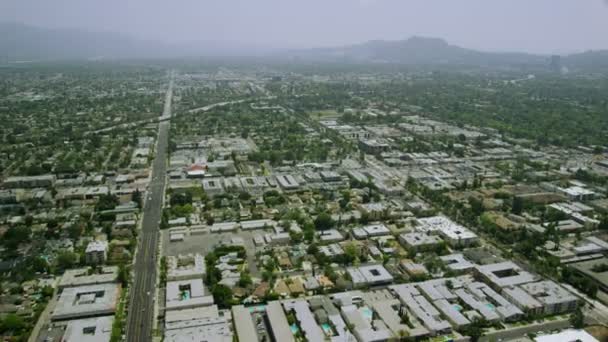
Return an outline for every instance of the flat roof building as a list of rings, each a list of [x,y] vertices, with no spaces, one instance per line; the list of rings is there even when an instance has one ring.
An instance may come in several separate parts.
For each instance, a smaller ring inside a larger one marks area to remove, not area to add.
[[[115,283],[117,282],[118,271],[118,267],[114,266],[102,267],[99,273],[89,274],[89,268],[83,268],[66,270],[60,280],[57,289],[62,290],[69,287],[76,287],[92,285]]]
[[[109,342],[111,338],[112,328],[114,316],[105,316],[101,317],[71,320],[67,324],[61,341],[66,342]]]
[[[418,230],[426,232],[436,232],[452,246],[454,247],[459,246],[470,246],[478,241],[477,235],[468,229],[456,223],[444,216],[435,216],[433,217],[421,218],[417,220],[420,224],[417,228]]]
[[[465,259],[464,255],[459,253],[454,253],[456,254],[452,254],[439,257],[446,265],[450,270],[455,271],[461,271],[463,272],[471,270],[476,266],[472,263]]]
[[[277,222],[273,220],[269,219],[261,219],[257,220],[252,220],[242,221],[240,222],[241,228],[241,229],[246,230],[263,229],[270,228],[274,228],[277,224]]]
[[[53,175],[41,175],[39,176],[23,176],[9,177],[4,180],[3,185],[4,188],[48,188],[53,187],[56,181],[56,177]]]
[[[249,309],[241,305],[237,305],[232,307],[232,314],[237,336],[239,342],[258,342],[258,338],[255,326]]]
[[[392,283],[393,281],[393,276],[381,265],[365,265],[367,266],[351,267],[347,268],[346,272],[350,275],[353,285],[356,286],[378,285]]]
[[[319,237],[322,242],[338,242],[344,240],[344,237],[338,230],[334,229],[330,229],[323,231],[319,232]]]
[[[402,303],[407,307],[409,312],[413,313],[424,325],[431,335],[434,335],[451,332],[452,328],[448,321],[444,320],[441,316],[441,314],[420,292],[413,284],[392,285],[389,288],[396,293]]]
[[[115,312],[121,289],[118,284],[101,284],[95,285],[65,288],[60,295],[56,305],[51,315],[51,320],[64,320],[78,318],[83,318],[107,315],[111,315]]]
[[[206,194],[212,196],[220,194],[224,191],[221,178],[208,178],[202,180],[202,186]]]
[[[188,279],[190,280],[168,281],[166,285],[166,302],[165,306],[166,310],[176,310],[193,308],[212,305],[214,301],[213,296],[206,294],[206,292],[202,279]]]
[[[357,338],[358,341],[365,342],[387,341],[393,337],[391,332],[382,320],[373,320],[373,312],[371,308],[365,306],[361,307],[358,307],[354,305],[342,306],[341,309],[342,315],[346,321],[352,328],[354,334]]]
[[[266,312],[268,320],[271,330],[270,332],[274,341],[289,342],[296,342],[290,328],[288,321],[282,306],[279,301],[273,301],[269,302],[266,308]]]
[[[600,342],[596,338],[591,335],[584,330],[580,330],[568,329],[555,334],[545,335],[538,336],[534,338],[534,342],[573,342],[577,341],[584,342]]]
[[[555,282],[548,280],[520,285],[521,288],[543,305],[545,314],[556,314],[574,311],[578,304],[578,298]]]
[[[502,294],[509,300],[513,303],[521,310],[524,312],[534,314],[542,314],[544,311],[544,306],[530,294],[518,286],[509,287],[503,288]]]
[[[295,300],[291,301],[283,301],[282,304],[287,312],[293,311],[295,313],[295,317],[304,336],[309,341],[321,341],[325,340],[325,335],[323,331],[316,321],[308,303],[306,300]]]
[[[392,232],[383,224],[374,224],[368,225],[363,227],[354,229],[352,234],[358,239],[364,239],[370,237],[388,235]]]
[[[438,236],[420,232],[412,232],[410,233],[406,233],[399,235],[399,240],[403,246],[410,250],[416,251],[423,250],[437,246],[444,241]]]
[[[87,264],[96,264],[94,265],[102,264],[106,261],[108,248],[108,241],[91,241],[87,246],[85,252],[85,257]]]
[[[292,175],[277,175],[276,178],[279,185],[282,189],[287,190],[294,190],[299,189],[300,185]]]
[[[522,269],[517,265],[511,261],[507,261],[499,263],[477,266],[476,266],[475,271],[483,280],[492,286],[495,290],[499,291],[505,287],[519,285],[536,281],[538,277]]]
[[[224,310],[219,311],[215,305],[202,308],[173,311],[167,312],[166,317],[164,336],[164,341],[169,342],[182,342],[201,341],[233,342],[232,317],[229,310]]]
[[[197,253],[198,254],[193,254],[173,256],[167,256],[167,281],[175,281],[199,278],[203,278],[206,272],[205,260],[203,256]]]

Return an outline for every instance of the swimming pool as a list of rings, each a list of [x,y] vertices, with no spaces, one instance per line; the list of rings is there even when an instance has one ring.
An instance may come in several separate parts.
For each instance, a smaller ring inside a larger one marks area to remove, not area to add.
[[[255,306],[249,307],[249,309],[250,313],[259,312],[264,312],[265,310],[265,305],[257,305],[259,306]]]
[[[321,325],[321,326],[326,335],[330,335],[329,336],[333,335],[333,331],[330,325],[326,323],[325,323]]]
[[[295,335],[299,332],[299,328],[298,328],[297,324],[293,323],[290,327],[292,334]]]
[[[373,311],[370,309],[366,307],[364,307],[361,309],[364,316],[371,321],[373,318]]]

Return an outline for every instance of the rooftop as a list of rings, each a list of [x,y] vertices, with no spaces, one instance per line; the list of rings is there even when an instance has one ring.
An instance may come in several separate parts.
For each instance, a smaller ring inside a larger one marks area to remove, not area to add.
[[[51,316],[52,320],[59,320],[75,318],[82,318],[92,316],[109,315],[114,313],[120,292],[120,286],[117,284],[102,284],[95,285],[65,288],[60,295],[56,306]]]

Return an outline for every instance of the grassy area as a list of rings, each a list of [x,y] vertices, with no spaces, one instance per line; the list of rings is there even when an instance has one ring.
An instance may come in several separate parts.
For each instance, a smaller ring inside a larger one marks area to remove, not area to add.
[[[118,307],[115,314],[114,321],[112,327],[111,339],[109,340],[112,342],[117,342],[122,341],[122,337],[124,328],[125,311],[125,307],[127,292],[128,292],[126,287],[122,292],[120,298]]]
[[[338,118],[342,116],[342,114],[337,112],[336,110],[323,110],[321,111],[317,111],[311,112],[310,117],[314,119],[316,119],[320,121],[329,119]]]

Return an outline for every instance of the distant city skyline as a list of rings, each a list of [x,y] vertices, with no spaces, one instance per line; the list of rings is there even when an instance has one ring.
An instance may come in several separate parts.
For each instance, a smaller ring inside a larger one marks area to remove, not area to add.
[[[224,0],[220,1],[182,0],[173,2],[154,0],[106,0],[102,2],[75,0],[42,1],[38,0],[10,0],[0,3],[0,21],[21,23],[46,28],[70,28],[121,33],[140,39],[177,43],[204,41],[224,42],[271,48],[305,48],[347,45],[376,39],[399,40],[415,36],[437,37],[459,46],[488,51],[516,51],[549,54],[560,54],[608,48],[608,0],[520,0],[498,1],[476,0],[449,1],[443,0],[315,0],[297,1],[275,0]]]

